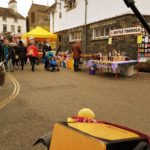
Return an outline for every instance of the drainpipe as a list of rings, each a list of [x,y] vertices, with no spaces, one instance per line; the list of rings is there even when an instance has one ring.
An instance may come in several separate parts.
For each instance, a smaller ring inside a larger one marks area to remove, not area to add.
[[[87,45],[86,47],[87,43],[87,10],[88,0],[85,0],[85,18],[84,31],[84,46],[83,53],[86,53],[86,49]]]
[[[52,21],[53,29],[53,34],[54,32],[54,24],[55,26],[54,21],[54,12],[52,12],[52,17],[53,23]]]

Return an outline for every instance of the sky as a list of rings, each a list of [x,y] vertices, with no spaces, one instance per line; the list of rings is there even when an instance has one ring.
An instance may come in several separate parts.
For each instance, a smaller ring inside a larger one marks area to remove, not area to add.
[[[18,11],[19,13],[25,17],[26,17],[31,5],[32,4],[32,0],[15,0],[17,1]],[[53,4],[55,0],[33,0],[34,3],[36,4],[47,5],[48,2],[49,6]],[[8,7],[8,4],[9,0],[0,0],[0,7]]]

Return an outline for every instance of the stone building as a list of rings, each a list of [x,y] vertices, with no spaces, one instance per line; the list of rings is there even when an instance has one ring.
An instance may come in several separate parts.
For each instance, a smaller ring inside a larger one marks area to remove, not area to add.
[[[77,40],[81,40],[81,47],[84,53],[98,53],[102,51],[107,53],[111,49],[121,50],[125,51],[130,54],[130,58],[137,58],[137,51],[138,47],[137,42],[137,34],[117,36],[113,37],[112,41],[112,45],[108,45],[109,34],[111,30],[128,28],[137,27],[141,26],[141,25],[133,13],[126,6],[123,1],[116,0],[112,3],[108,2],[109,1],[85,0],[56,0],[55,9],[50,14],[51,24],[54,17],[54,23],[50,25],[53,31],[58,34],[59,41],[60,45],[61,43],[63,51],[71,49],[72,44]],[[150,24],[150,12],[148,6],[150,2],[142,3],[138,0],[138,6],[140,6],[141,13],[145,15],[146,19]],[[86,40],[86,45],[84,44]]]
[[[20,14],[17,11],[17,2],[14,0],[10,0],[8,4],[8,8],[6,8],[0,7],[0,34],[7,33],[7,32],[11,34],[12,35],[16,36],[20,36],[26,32],[26,21],[24,17]]]
[[[29,31],[36,27],[36,26],[40,26],[49,31],[50,31],[50,15],[48,9],[49,11],[49,6],[42,5],[36,4],[33,3],[31,6],[31,7],[28,13],[28,29]]]

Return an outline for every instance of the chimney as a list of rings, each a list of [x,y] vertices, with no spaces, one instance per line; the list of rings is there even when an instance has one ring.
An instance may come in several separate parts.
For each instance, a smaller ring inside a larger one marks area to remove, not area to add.
[[[9,8],[16,12],[17,12],[17,4],[16,0],[9,0],[8,7]]]

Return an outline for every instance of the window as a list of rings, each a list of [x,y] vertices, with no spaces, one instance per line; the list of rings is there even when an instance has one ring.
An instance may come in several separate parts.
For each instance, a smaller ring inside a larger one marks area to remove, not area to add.
[[[3,21],[7,22],[5,21],[7,21],[6,17],[3,17]]]
[[[3,24],[3,32],[7,32],[7,25],[5,24]]]
[[[78,40],[81,41],[81,32],[80,31],[78,32],[73,32],[69,34],[69,42],[74,42]]]
[[[35,13],[33,11],[31,14],[31,23],[35,23]]]
[[[16,18],[14,18],[14,22],[17,23],[18,21],[18,19]]]
[[[18,26],[18,33],[21,33],[21,26]]]
[[[109,33],[112,27],[110,26],[104,26],[102,27],[98,27],[93,29],[93,39],[107,39],[109,37]]]
[[[60,11],[59,16],[60,20],[62,17],[62,13]]]
[[[65,6],[67,11],[68,11],[76,7],[76,0],[65,0]]]
[[[11,32],[15,33],[15,26],[13,25],[11,25]]]
[[[62,35],[59,35],[58,38],[58,42],[62,42]]]
[[[93,36],[94,40],[95,39],[100,37],[100,28],[94,28],[93,33],[94,31]]]

